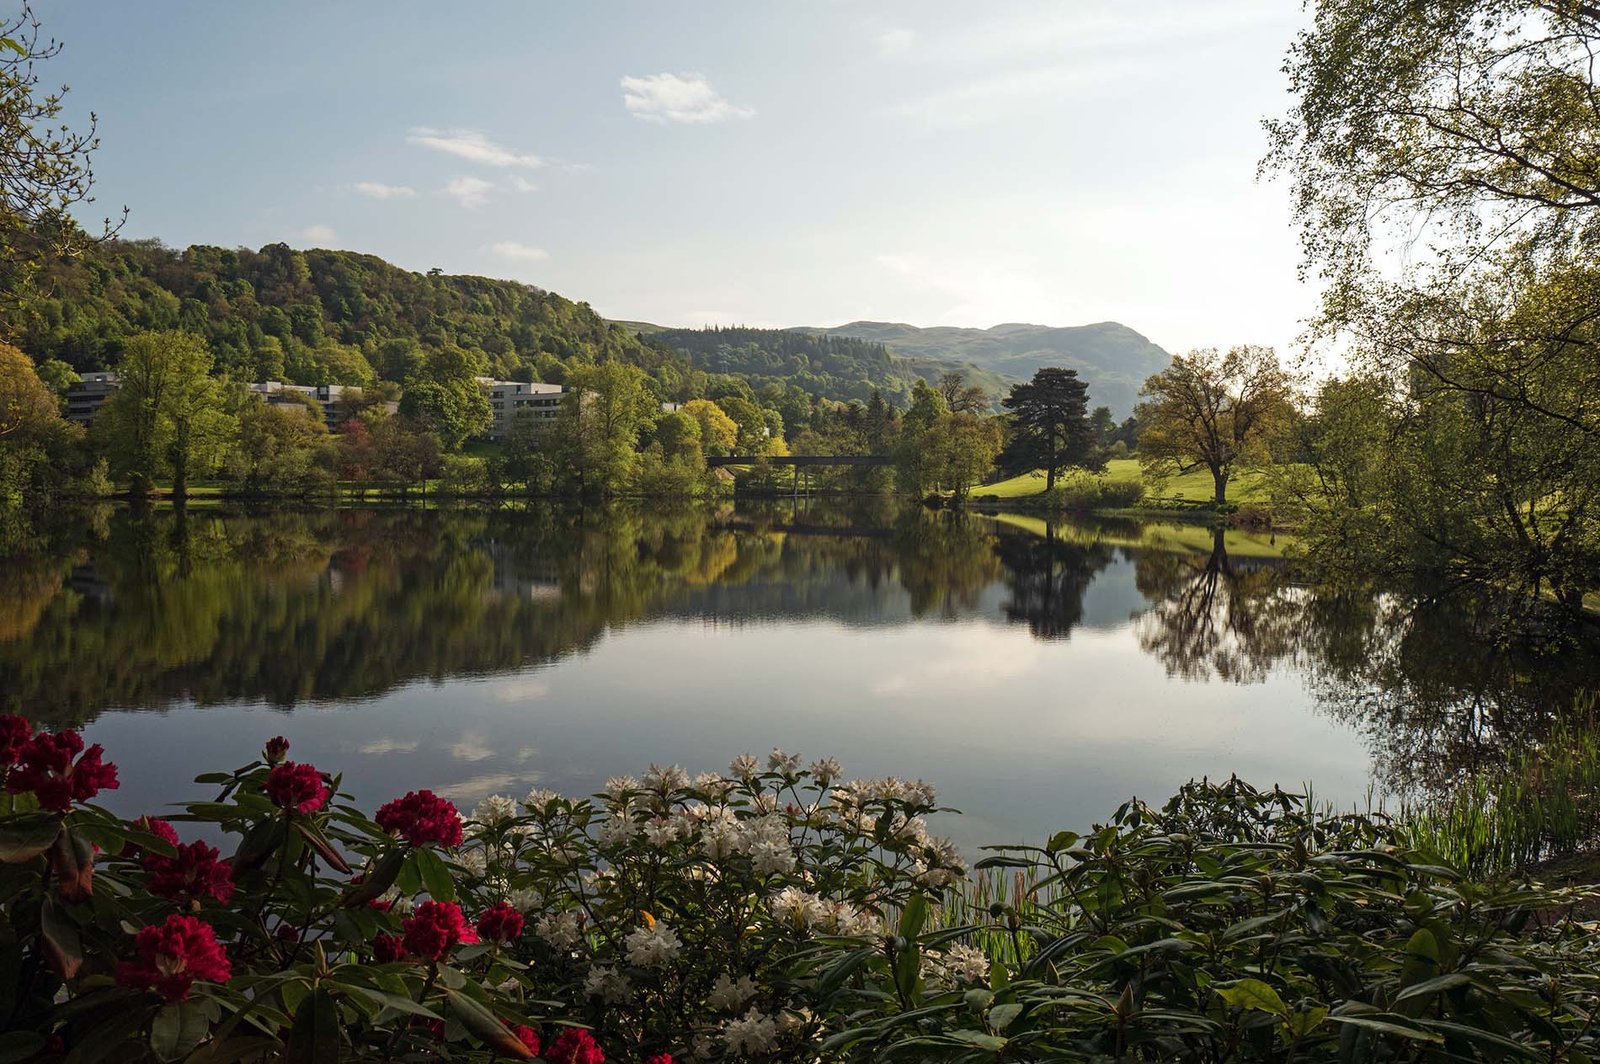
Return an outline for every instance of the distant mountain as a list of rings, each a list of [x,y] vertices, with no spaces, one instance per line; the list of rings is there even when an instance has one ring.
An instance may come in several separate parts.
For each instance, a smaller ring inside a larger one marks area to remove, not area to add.
[[[1007,322],[988,329],[945,327],[922,328],[900,323],[859,321],[833,328],[801,327],[795,330],[821,336],[847,337],[882,344],[893,354],[914,360],[971,364],[1012,382],[1028,378],[1039,368],[1049,366],[1076,369],[1089,384],[1091,405],[1107,405],[1119,419],[1131,412],[1144,379],[1168,365],[1171,355],[1136,331],[1115,321],[1066,328]]]

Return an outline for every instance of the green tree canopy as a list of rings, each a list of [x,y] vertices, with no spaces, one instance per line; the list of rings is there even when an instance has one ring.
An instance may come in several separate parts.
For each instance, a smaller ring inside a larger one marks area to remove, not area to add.
[[[1052,490],[1060,473],[1068,467],[1093,465],[1096,461],[1094,441],[1088,418],[1088,387],[1073,370],[1047,367],[1037,371],[1029,382],[1013,386],[1003,405],[1012,416],[1012,435],[1000,460],[1010,471],[1021,473],[1043,468],[1047,478],[1046,491]]]

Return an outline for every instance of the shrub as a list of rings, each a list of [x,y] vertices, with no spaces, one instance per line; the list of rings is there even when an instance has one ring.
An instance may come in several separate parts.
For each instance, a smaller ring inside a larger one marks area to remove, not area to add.
[[[452,804],[424,790],[396,798],[369,820],[339,793],[339,779],[285,759],[288,743],[274,739],[258,762],[201,778],[219,793],[170,819],[124,822],[89,801],[117,783],[115,767],[71,732],[36,735],[15,717],[0,719],[0,769],[8,796],[0,807],[0,961],[17,977],[0,981],[0,1057],[178,1061],[203,1048],[203,1059],[478,1060],[531,1057],[541,1043],[549,1061],[654,1061],[757,1053],[769,1060],[811,1060],[824,1026],[809,988],[789,978],[795,954],[822,934],[871,949],[885,915],[922,890],[939,891],[962,873],[952,847],[928,835],[922,817],[935,808],[931,787],[892,780],[840,783],[832,761],[801,768],[798,757],[739,758],[728,773],[691,778],[675,767],[611,781],[596,800],[573,800],[538,790],[520,801],[490,797],[464,820]],[[221,844],[179,841],[191,831]]]
[[[1062,831],[1042,846],[997,847],[984,875],[1017,877],[1006,895],[956,889],[965,870],[950,843],[929,835],[924,816],[939,810],[930,786],[893,779],[839,782],[839,765],[777,752],[692,778],[676,766],[609,781],[601,794],[577,801],[546,791],[486,799],[465,819],[446,799],[422,790],[386,802],[371,820],[349,803],[337,777],[288,759],[288,742],[274,739],[251,765],[198,778],[219,790],[171,819],[120,820],[92,802],[119,782],[116,766],[72,732],[40,734],[16,717],[0,719],[0,1059],[224,1062],[246,1060],[480,1061],[542,1057],[553,1064],[665,1064],[687,1060],[1227,1061],[1593,1059],[1600,1042],[1589,1015],[1600,993],[1598,936],[1569,916],[1574,896],[1521,885],[1479,885],[1404,843],[1405,833],[1381,818],[1320,814],[1299,794],[1193,782],[1160,810],[1134,801],[1084,836]]]

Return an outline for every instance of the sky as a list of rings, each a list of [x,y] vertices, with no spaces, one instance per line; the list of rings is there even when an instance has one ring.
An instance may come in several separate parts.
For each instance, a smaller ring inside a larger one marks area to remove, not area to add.
[[[140,4],[43,1],[35,9],[65,49],[42,70],[46,81],[70,85],[69,114],[97,113],[103,145],[95,161],[99,212],[130,208],[124,235],[186,245],[334,247],[372,253],[405,267],[518,279],[590,304],[604,316],[669,324],[834,325],[860,319],[982,327],[1010,321],[1063,325],[1120,320],[1170,350],[1264,342],[1288,353],[1316,297],[1297,280],[1298,245],[1284,180],[1257,181],[1257,164],[1266,147],[1261,122],[1288,107],[1281,60],[1304,16],[1295,0],[983,0],[805,0],[793,3],[492,0],[450,6],[406,0],[249,4],[156,0]]]

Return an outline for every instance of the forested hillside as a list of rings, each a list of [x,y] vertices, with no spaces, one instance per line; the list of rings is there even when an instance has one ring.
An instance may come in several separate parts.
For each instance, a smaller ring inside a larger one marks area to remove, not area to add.
[[[714,327],[703,329],[669,329],[638,322],[621,323],[650,341],[682,352],[699,370],[743,376],[757,389],[766,384],[790,385],[830,399],[867,401],[875,390],[897,406],[907,406],[917,380],[936,381],[940,374],[956,368],[966,371],[970,382],[983,389],[995,401],[1004,393],[1009,382],[999,375],[974,366],[932,359],[900,357],[876,342],[844,336],[828,336],[804,331],[734,327]]]
[[[586,305],[522,283],[478,277],[412,273],[370,255],[328,250],[297,251],[279,243],[255,250],[200,246],[177,251],[153,241],[113,241],[88,247],[80,259],[50,263],[24,310],[13,311],[3,330],[38,362],[57,357],[80,371],[115,367],[126,340],[138,330],[179,328],[201,334],[209,341],[218,369],[241,377],[311,383],[366,384],[377,378],[401,380],[419,348],[425,353],[455,345],[473,354],[484,372],[496,376],[561,381],[570,365],[616,358],[646,368],[668,396],[686,395],[705,385],[679,356],[640,341],[633,331],[608,323]]]
[[[1044,366],[1074,369],[1089,383],[1092,403],[1109,406],[1119,418],[1131,412],[1144,379],[1168,366],[1170,354],[1128,326],[1113,322],[1062,328],[1024,324],[1004,324],[985,329],[943,327],[923,328],[897,323],[859,321],[832,328],[804,328],[796,331],[827,337],[856,339],[884,345],[891,354],[920,359],[969,363],[1010,380],[1023,380]]]

